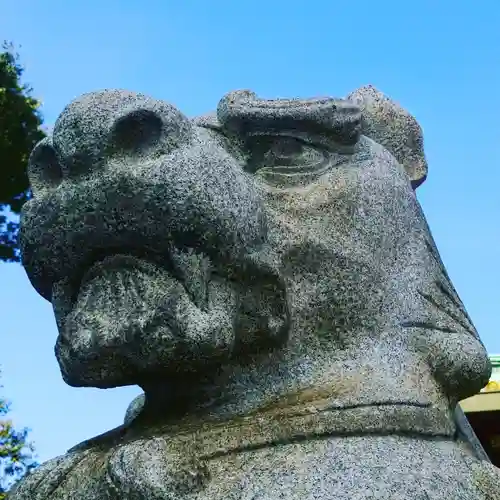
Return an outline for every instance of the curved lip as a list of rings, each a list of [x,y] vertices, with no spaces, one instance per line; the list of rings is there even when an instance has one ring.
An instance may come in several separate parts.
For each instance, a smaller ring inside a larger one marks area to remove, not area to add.
[[[153,264],[150,264],[146,259],[137,257],[131,254],[123,253],[112,253],[101,258],[97,258],[87,269],[83,274],[79,287],[80,288],[103,272],[118,268],[129,267],[140,268],[146,271],[151,271]]]
[[[324,409],[317,411],[305,408],[290,415],[274,414],[267,412],[220,420],[195,419],[189,422],[177,422],[160,421],[153,426],[158,430],[153,434],[168,436],[169,441],[174,449],[191,441],[199,450],[202,458],[210,459],[288,444],[332,438],[375,437],[403,436],[414,439],[438,439],[453,440],[456,428],[452,418],[440,409],[429,403],[387,401]],[[122,425],[74,446],[71,451],[83,450],[95,447],[113,448],[125,440],[148,439],[152,434],[151,429],[143,427],[137,419],[126,425]],[[397,414],[405,409],[419,418],[416,426],[405,413]],[[375,416],[369,412],[378,412],[378,418],[370,418]],[[362,414],[354,418],[356,411]]]
[[[173,274],[173,269],[169,254],[166,252],[161,255],[162,262],[157,252],[151,251],[145,247],[138,249],[121,247],[123,248],[108,247],[91,251],[87,257],[75,269],[69,277],[71,285],[71,302],[75,303],[82,286],[89,281],[94,278],[101,272],[117,267],[131,266],[139,268],[148,273],[153,272],[154,267],[163,269]]]
[[[256,414],[254,419],[243,419],[232,434],[228,432],[234,425],[225,426],[226,422],[220,422],[205,431],[207,448],[204,452],[206,458],[215,458],[234,453],[242,453],[282,445],[322,439],[379,436],[403,436],[415,439],[444,439],[453,440],[456,430],[454,422],[447,413],[429,403],[397,402],[383,402],[322,409],[304,408],[287,415],[279,414],[275,415]],[[194,429],[190,429],[197,439],[204,441],[202,434]],[[182,439],[187,433],[183,431],[171,435],[174,440],[177,435]],[[266,429],[265,433],[259,432],[262,428]],[[211,446],[215,441],[218,446]]]
[[[356,403],[344,405],[329,405],[325,407],[323,411],[348,410],[359,408],[389,407],[399,407],[397,406],[405,407],[428,408],[432,408],[432,402],[410,401],[384,400],[380,401],[376,401],[368,403]]]

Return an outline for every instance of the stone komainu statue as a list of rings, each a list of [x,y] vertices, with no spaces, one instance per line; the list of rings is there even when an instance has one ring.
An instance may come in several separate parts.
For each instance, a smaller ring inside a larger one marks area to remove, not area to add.
[[[414,192],[427,174],[421,129],[412,116],[374,89],[365,86],[344,99],[262,100],[249,91],[231,93],[221,100],[215,113],[191,120],[168,103],[125,91],[104,91],[87,94],[71,103],[61,114],[51,136],[36,145],[28,169],[35,197],[24,206],[20,239],[24,265],[35,290],[53,304],[59,332],[55,349],[63,378],[69,385],[107,388],[138,383],[145,391],[145,402],[129,412],[124,425],[72,448],[66,455],[48,461],[11,491],[10,500],[343,499],[500,499],[499,473],[491,464],[479,460],[457,436],[452,412],[458,401],[479,391],[488,382],[490,367],[486,352],[445,270]]]

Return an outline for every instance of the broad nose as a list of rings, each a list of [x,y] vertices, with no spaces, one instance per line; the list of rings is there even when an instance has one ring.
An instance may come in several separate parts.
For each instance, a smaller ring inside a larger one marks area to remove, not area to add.
[[[62,112],[57,120],[51,137],[44,138],[34,149],[29,159],[28,174],[35,197],[58,186],[64,180],[77,182],[79,178],[86,177],[102,171],[111,160],[128,164],[167,154],[189,140],[192,129],[190,122],[181,112],[167,102],[156,100],[140,94],[119,90],[108,90],[85,94],[68,105]]]

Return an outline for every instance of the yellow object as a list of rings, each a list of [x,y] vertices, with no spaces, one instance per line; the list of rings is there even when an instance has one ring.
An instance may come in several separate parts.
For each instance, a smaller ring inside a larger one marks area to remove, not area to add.
[[[499,382],[495,380],[490,380],[488,384],[480,391],[483,392],[491,392],[500,391],[500,382]]]

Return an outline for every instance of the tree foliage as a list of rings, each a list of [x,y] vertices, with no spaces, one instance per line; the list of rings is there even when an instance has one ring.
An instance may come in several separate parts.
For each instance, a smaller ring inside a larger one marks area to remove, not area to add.
[[[46,135],[41,128],[42,118],[38,110],[40,102],[31,96],[32,89],[28,85],[21,83],[23,69],[19,62],[19,57],[11,44],[4,43],[0,57],[0,261],[19,261],[19,252],[17,244],[18,222],[17,216],[20,212],[22,205],[30,198],[30,189],[26,168],[29,155],[35,144]]]
[[[9,411],[9,405],[7,401],[0,399],[0,500],[4,500],[7,496],[7,492],[14,482],[28,474],[38,465],[34,458],[34,451],[33,446],[28,440],[28,429],[16,430],[12,422],[6,417]]]

